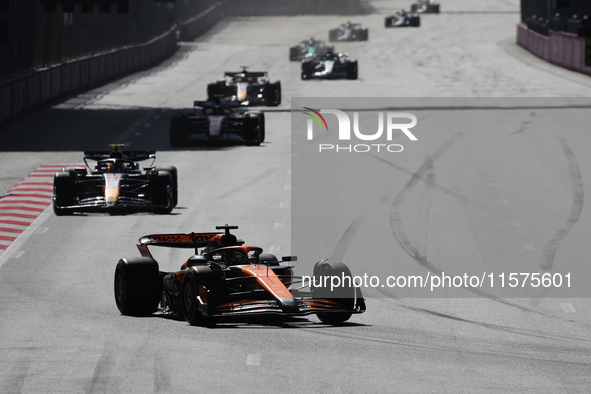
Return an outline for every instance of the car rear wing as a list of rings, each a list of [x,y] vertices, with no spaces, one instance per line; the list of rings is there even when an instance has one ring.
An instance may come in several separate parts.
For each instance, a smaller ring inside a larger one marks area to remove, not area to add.
[[[140,151],[116,151],[123,154],[123,158],[135,161],[141,161],[150,159],[154,159],[156,151],[152,150],[144,150]],[[110,157],[109,155],[114,151],[84,151],[84,158],[86,159],[99,161]]]
[[[245,71],[239,71],[237,72],[225,72],[224,74],[225,76],[234,78],[235,76],[254,77],[265,77],[267,76],[267,72]]]
[[[221,106],[224,107],[235,107],[244,106],[240,103],[235,101],[203,101],[197,100],[193,103],[194,107],[206,108],[219,107]]]
[[[213,233],[163,234],[154,234],[141,237],[137,246],[142,256],[147,257],[152,257],[147,246],[157,246],[173,248],[194,248],[197,255],[198,253],[198,248],[203,248],[212,245],[218,247],[242,245],[244,241],[238,239],[232,234],[220,232],[211,232]]]

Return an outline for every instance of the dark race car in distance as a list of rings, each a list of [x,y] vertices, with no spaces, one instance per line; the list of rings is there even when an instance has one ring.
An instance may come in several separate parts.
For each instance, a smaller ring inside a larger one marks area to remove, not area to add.
[[[329,30],[329,41],[333,42],[344,41],[368,41],[368,28],[363,29],[360,23],[355,23],[347,22],[334,29]]]
[[[440,4],[435,2],[435,0],[417,0],[416,3],[412,4],[411,6],[411,10],[412,12],[423,13],[427,14],[428,13],[440,13]]]
[[[249,71],[243,66],[241,71],[235,72],[224,72],[225,79],[208,84],[207,91],[208,101],[213,101],[219,98],[223,101],[234,101],[246,106],[277,106],[281,104],[281,85],[280,81],[270,82],[268,76],[268,72],[256,71]]]
[[[334,52],[334,46],[327,46],[323,40],[316,40],[312,38],[308,40],[302,40],[298,45],[290,47],[290,54],[289,52],[290,61],[301,61],[309,55],[323,55],[329,52]]]
[[[347,320],[354,314],[363,313],[366,309],[360,288],[354,286],[351,273],[348,267],[341,263],[328,263],[326,259],[317,262],[308,281],[294,275],[293,266],[281,263],[295,261],[295,257],[283,257],[280,262],[273,254],[264,254],[262,247],[248,246],[229,232],[238,226],[216,226],[220,232],[177,234],[155,234],[141,237],[137,246],[142,257],[120,259],[116,265],[114,277],[114,294],[117,307],[122,314],[134,316],[151,315],[159,310],[166,315],[179,315],[192,325],[209,325],[222,320],[250,317],[299,316],[314,314],[323,322],[329,324],[339,324]],[[147,247],[151,246],[193,249],[193,254],[173,272],[163,272]],[[334,275],[341,281],[333,288],[321,284],[332,283]]]
[[[56,215],[64,215],[79,211],[107,211],[111,212],[129,210],[152,211],[158,214],[166,214],[171,212],[178,202],[178,177],[176,167],[152,167],[156,157],[154,151],[121,151],[122,144],[111,144],[112,151],[84,151],[84,158],[86,168],[65,168],[54,175],[53,208]],[[152,164],[141,171],[138,161],[152,160]],[[96,162],[93,169],[88,161]]]
[[[392,15],[385,18],[385,28],[394,27],[420,27],[420,16],[416,13],[408,12],[401,10],[396,12]]]
[[[323,56],[311,56],[303,60],[301,64],[301,80],[318,79],[347,79],[354,80],[358,78],[358,64],[357,60],[351,60],[346,53],[329,53]]]
[[[264,112],[251,110],[234,102],[224,102],[218,100],[214,101],[194,101],[193,111],[178,113],[172,116],[170,122],[169,136],[171,146],[175,147],[194,142],[210,142],[245,143],[249,145],[260,145],[265,139],[265,121]]]

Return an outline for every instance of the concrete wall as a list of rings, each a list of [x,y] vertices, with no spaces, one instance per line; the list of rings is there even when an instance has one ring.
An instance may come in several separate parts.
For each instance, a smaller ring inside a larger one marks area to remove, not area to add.
[[[517,29],[517,43],[535,55],[549,62],[571,70],[591,75],[591,66],[585,66],[585,37],[579,37],[575,34],[550,31],[548,36],[541,35],[530,30],[523,24],[518,24]]]
[[[177,46],[177,29],[185,39],[191,39],[209,29],[222,18],[221,4],[217,3],[195,17],[190,19],[181,26],[172,28],[160,36],[144,44],[125,47],[100,54],[68,62],[22,75],[9,80],[0,85],[0,123],[14,118],[38,106],[83,89],[102,83],[119,76],[138,70],[166,57]]]
[[[77,91],[88,88],[133,71],[138,70],[166,57],[175,48],[178,39],[188,41],[206,32],[225,16],[270,15],[327,14],[353,14],[361,11],[360,0],[226,0],[214,4],[194,17],[185,21],[179,26],[175,26],[160,36],[144,44],[124,47],[96,55],[64,63],[18,76],[0,84],[0,123],[10,120],[36,107]]]

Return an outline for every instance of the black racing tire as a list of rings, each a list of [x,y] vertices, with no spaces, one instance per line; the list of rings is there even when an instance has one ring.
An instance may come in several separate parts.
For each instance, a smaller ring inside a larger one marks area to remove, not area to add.
[[[339,29],[333,29],[329,30],[329,41],[334,42],[334,41],[338,41],[339,31]]]
[[[355,290],[351,283],[351,286],[343,285],[335,289],[325,288],[313,288],[313,293],[315,298],[325,298],[342,304],[344,307],[352,309],[355,302]],[[352,282],[353,278],[349,269],[345,264],[337,262],[333,263],[326,262],[320,263],[315,264],[313,271],[314,277],[319,278],[336,276],[340,278],[345,277],[350,277]],[[352,316],[352,312],[328,312],[326,313],[317,313],[317,316],[322,323],[337,325],[346,321]],[[332,283],[329,279],[327,283]],[[322,279],[316,279],[322,281]]]
[[[53,207],[54,213],[59,216],[72,214],[74,212],[70,209],[64,207],[75,206],[76,188],[76,181],[77,175],[69,171],[63,171],[61,172],[57,172],[54,177],[54,183],[53,190],[54,194]]]
[[[261,143],[265,142],[266,135],[265,122],[265,116],[264,112],[261,112],[259,115],[260,124],[261,134]]]
[[[418,8],[418,4],[414,3],[416,4],[412,4],[410,10],[413,12],[417,12]]]
[[[208,101],[216,101],[216,96],[225,94],[224,93],[224,86],[223,86],[218,82],[214,82],[216,83],[211,83],[207,85],[207,91]]]
[[[261,127],[261,122],[260,113],[256,112],[251,112],[246,115],[243,124],[243,134],[249,145],[255,146],[259,146],[261,144],[263,137]]]
[[[155,214],[169,214],[174,207],[173,203],[172,180],[171,174],[167,171],[158,171],[152,176],[150,185],[152,194],[152,200],[155,206],[153,210]]]
[[[420,17],[416,16],[417,17],[411,17],[409,22],[410,26],[415,27],[419,27],[420,25]]]
[[[362,41],[368,41],[369,29],[365,29],[360,31],[359,38]]]
[[[176,207],[178,204],[178,171],[176,167],[172,166],[166,166],[164,167],[157,167],[156,170],[159,171],[166,171],[170,173],[171,177],[171,184],[173,204],[173,207]]]
[[[279,262],[276,256],[275,255],[266,253],[267,254],[263,254],[259,255],[259,259],[261,262],[270,266],[279,266]]]
[[[385,28],[393,27],[392,26],[392,17],[386,17],[384,22]]]
[[[181,308],[183,316],[188,323],[192,325],[207,325],[213,323],[210,317],[214,307],[220,302],[223,296],[224,288],[224,283],[221,274],[208,266],[193,266],[187,270],[182,283],[180,296],[181,298]],[[207,304],[207,315],[203,314],[199,307],[200,303],[196,296],[203,295],[203,290],[199,289],[205,289],[205,299],[200,297],[203,302]]]
[[[349,62],[347,65],[347,79],[354,80],[358,79],[358,65],[357,61],[352,61],[354,62]]]
[[[431,6],[431,13],[440,13],[440,4],[435,4]]]
[[[265,103],[269,106],[277,106],[281,104],[281,85],[280,80],[276,82],[271,84],[267,84],[265,88]]]
[[[186,141],[188,137],[189,125],[186,114],[174,114],[171,118],[170,122],[169,133],[169,139],[171,147],[178,147],[183,145]]]
[[[300,48],[298,47],[290,47],[290,51],[289,56],[290,61],[297,61],[299,58]]]
[[[122,258],[117,264],[114,277],[114,294],[117,307],[123,315],[138,316],[144,316],[149,315],[158,310],[158,306],[162,296],[162,283],[158,264],[154,259],[147,257],[140,257],[138,258]]]

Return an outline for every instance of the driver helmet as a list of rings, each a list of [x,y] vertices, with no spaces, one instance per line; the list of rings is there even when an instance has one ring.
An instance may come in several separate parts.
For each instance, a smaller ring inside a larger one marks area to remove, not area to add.
[[[236,250],[232,250],[227,253],[227,264],[230,265],[237,265],[248,264],[248,256],[244,253],[242,251]]]

